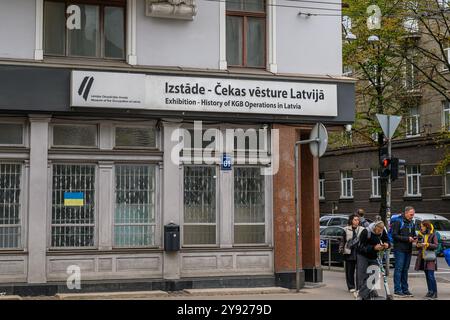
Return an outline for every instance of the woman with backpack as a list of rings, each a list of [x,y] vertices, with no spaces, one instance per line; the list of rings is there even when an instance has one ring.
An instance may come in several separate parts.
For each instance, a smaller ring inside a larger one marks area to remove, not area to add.
[[[374,266],[378,267],[378,263],[377,259],[380,252],[385,250],[390,247],[387,234],[385,230],[385,226],[383,221],[377,221],[369,225],[370,226],[361,232],[357,253],[357,271],[358,293],[359,298],[363,300],[367,300],[378,297],[378,294],[374,288],[369,288],[367,285],[367,281],[370,275],[368,272],[369,267]]]
[[[348,225],[343,229],[346,231],[340,244],[339,252],[343,254],[345,263],[345,267],[346,281],[349,292],[354,293],[356,290],[355,275],[357,260],[357,247],[359,242],[359,238],[364,228],[360,226],[360,220],[358,215],[354,214],[349,217],[348,221]]]
[[[435,232],[434,227],[429,221],[423,221],[420,226],[420,230],[418,233],[418,240],[417,247],[419,251],[416,262],[415,269],[417,271],[421,270],[424,271],[426,277],[428,292],[425,298],[432,299],[437,299],[437,283],[435,277],[435,272],[437,269],[437,261],[436,250],[438,247],[438,239]]]

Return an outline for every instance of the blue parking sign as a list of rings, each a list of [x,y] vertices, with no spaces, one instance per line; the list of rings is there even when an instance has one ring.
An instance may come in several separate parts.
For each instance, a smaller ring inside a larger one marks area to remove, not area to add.
[[[223,170],[227,170],[225,171],[231,170],[232,167],[231,156],[227,154],[223,154],[221,168]]]
[[[329,241],[326,240],[320,240],[320,249],[326,249],[328,244],[327,242]]]

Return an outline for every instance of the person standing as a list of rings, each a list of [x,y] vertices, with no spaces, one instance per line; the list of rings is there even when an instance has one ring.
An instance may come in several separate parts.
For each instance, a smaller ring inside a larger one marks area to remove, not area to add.
[[[364,218],[365,214],[365,210],[361,208],[356,211],[356,214],[359,216],[360,224],[362,227],[366,228],[370,225],[369,221],[368,221]]]
[[[433,299],[437,299],[437,283],[435,277],[435,272],[437,269],[437,260],[435,254],[431,254],[431,257],[427,255],[428,251],[436,253],[438,246],[438,239],[435,232],[434,227],[430,222],[426,221],[421,223],[420,230],[418,234],[418,240],[417,247],[419,250],[415,266],[415,270],[417,271],[421,270],[425,273],[428,290],[428,292],[425,298]]]
[[[357,247],[359,243],[359,238],[364,228],[359,225],[360,223],[359,216],[355,214],[350,216],[348,221],[348,225],[344,227],[345,233],[341,242],[339,250],[344,255],[345,266],[346,282],[349,292],[354,293],[356,290],[355,275],[357,260]]]
[[[368,286],[368,279],[370,275],[369,271],[369,267],[374,266],[378,266],[377,258],[380,251],[387,250],[390,246],[384,223],[383,221],[378,221],[371,224],[361,232],[358,248],[357,259],[357,271],[358,293],[358,297],[363,300],[367,300],[378,297],[378,294],[375,289]]]
[[[393,248],[395,260],[394,283],[394,296],[399,297],[413,297],[412,293],[409,291],[408,278],[408,273],[410,265],[412,253],[412,246],[414,242],[417,242],[415,227],[413,219],[415,214],[415,210],[412,206],[407,206],[401,218],[392,223],[392,228]]]

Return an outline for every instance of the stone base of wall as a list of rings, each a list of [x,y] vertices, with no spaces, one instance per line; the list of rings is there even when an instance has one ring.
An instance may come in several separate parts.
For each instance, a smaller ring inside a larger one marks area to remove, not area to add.
[[[276,286],[278,286],[290,289],[296,289],[296,272],[280,272],[275,274],[276,284]],[[305,274],[304,270],[300,270],[300,288],[303,288],[305,284]]]
[[[69,290],[65,283],[29,284],[4,284],[0,285],[0,293],[5,293],[8,295],[31,296],[52,296],[61,293],[78,293],[103,292],[149,291],[153,290],[172,291],[178,291],[187,289],[224,288],[270,287],[276,286],[275,276],[249,276],[229,277],[197,278],[187,278],[175,280],[149,279],[141,279],[134,281],[128,280],[102,281],[88,281],[81,283],[81,290]]]

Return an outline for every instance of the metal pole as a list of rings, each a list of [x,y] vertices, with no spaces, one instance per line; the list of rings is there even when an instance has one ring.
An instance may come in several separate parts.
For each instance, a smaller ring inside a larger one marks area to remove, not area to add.
[[[329,237],[328,244],[328,270],[331,270],[331,256],[332,258],[331,251],[331,243],[332,239],[330,238]]]
[[[392,182],[391,175],[389,175],[388,180],[387,186],[386,203],[386,227],[388,230],[390,221],[391,215],[391,200]],[[386,266],[385,267],[386,276],[389,276],[389,268],[390,262],[389,264],[390,249],[386,251],[387,255],[385,259]],[[392,145],[391,138],[389,138],[388,141],[388,158],[392,160]],[[390,127],[390,117],[388,117],[388,127]]]
[[[298,180],[299,180],[298,173],[299,170],[298,165],[298,159],[299,145],[297,142],[295,145],[295,152],[294,156],[295,166],[295,197],[296,219],[296,291],[299,292],[300,288],[300,274],[299,270],[300,262],[299,249],[300,245],[299,242],[300,212],[298,204],[298,193],[299,189]]]

